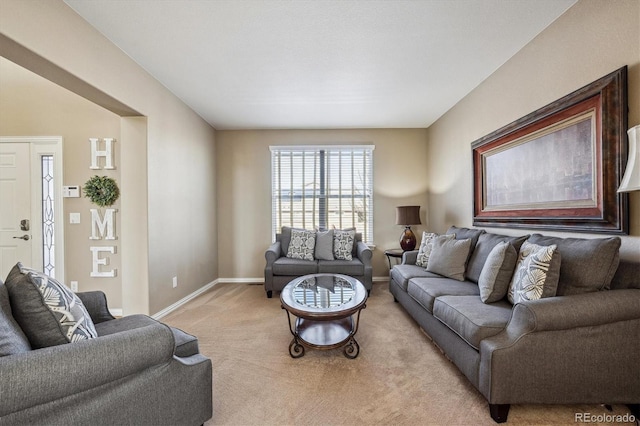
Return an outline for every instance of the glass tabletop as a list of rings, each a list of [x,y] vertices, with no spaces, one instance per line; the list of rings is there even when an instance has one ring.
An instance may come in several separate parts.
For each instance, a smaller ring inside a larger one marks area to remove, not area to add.
[[[351,282],[339,276],[325,275],[315,275],[302,280],[292,287],[292,295],[295,302],[306,307],[313,308],[332,308],[339,307],[348,303],[353,299],[355,292],[354,284]]]

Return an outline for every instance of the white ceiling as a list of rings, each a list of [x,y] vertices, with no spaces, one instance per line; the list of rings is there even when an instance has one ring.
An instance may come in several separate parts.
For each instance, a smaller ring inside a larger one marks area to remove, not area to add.
[[[429,126],[497,69],[572,5],[577,0],[343,0],[290,1],[270,0],[64,0],[67,4],[217,129],[421,128]]]

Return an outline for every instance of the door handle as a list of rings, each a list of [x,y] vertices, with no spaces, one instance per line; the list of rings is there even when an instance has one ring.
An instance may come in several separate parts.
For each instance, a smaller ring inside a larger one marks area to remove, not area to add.
[[[30,236],[26,234],[20,237],[12,237],[15,239],[21,239],[27,241],[30,239]]]

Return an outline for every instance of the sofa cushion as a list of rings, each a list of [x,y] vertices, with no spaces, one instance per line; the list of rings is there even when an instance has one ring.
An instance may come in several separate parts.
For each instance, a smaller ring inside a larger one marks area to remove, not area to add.
[[[316,234],[316,241],[314,254],[314,258],[318,260],[334,260],[333,249],[333,243],[334,233],[333,229],[324,231],[318,231]]]
[[[353,276],[360,276],[364,275],[364,265],[358,258],[354,258],[351,260],[335,260],[331,261],[321,260],[318,261],[318,273],[333,273],[346,275]]]
[[[457,334],[471,346],[478,350],[482,340],[500,333],[505,328],[511,317],[513,307],[505,300],[490,304],[485,304],[476,296],[441,296],[436,299],[433,308],[433,316]]]
[[[280,257],[272,264],[272,270],[274,275],[289,276],[297,276],[316,273],[318,272],[317,261],[313,261],[298,259],[293,259],[285,257]]]
[[[478,285],[482,302],[487,303],[492,303],[504,298],[507,293],[517,260],[517,253],[514,247],[507,241],[501,241],[492,250],[486,260],[478,281]]]
[[[471,243],[470,254],[474,250],[480,235],[481,235],[487,231],[480,229],[468,228],[452,226],[447,230],[446,234],[455,234],[455,238],[459,240],[470,239]]]
[[[291,232],[291,238],[286,257],[294,259],[300,259],[313,261],[315,248],[316,235],[315,231],[292,229]]]
[[[433,314],[433,305],[436,298],[441,296],[450,295],[475,295],[480,303],[478,286],[474,283],[467,281],[459,281],[448,278],[438,277],[440,278],[414,278],[409,281],[407,287],[407,293],[429,312]]]
[[[534,234],[528,239],[532,244],[547,245],[555,244],[562,257],[562,263],[560,269],[560,275],[557,292],[558,295],[567,295],[578,294],[608,289],[619,265],[619,250],[622,240],[618,237],[589,239],[573,238],[562,238],[545,236],[538,234]]]
[[[22,330],[13,317],[9,299],[8,290],[0,279],[0,357],[27,352],[31,350],[29,342]]]
[[[423,267],[410,264],[399,264],[401,265],[396,265],[391,269],[390,274],[391,278],[405,291],[407,291],[407,286],[410,279],[415,278],[428,277],[437,278],[441,277],[438,274],[427,272]]]
[[[620,258],[619,265],[609,287],[612,289],[620,289],[633,288],[640,289],[640,263],[636,261],[621,259]]]
[[[354,237],[354,240],[352,254],[353,257],[357,257],[358,255],[358,243],[361,242],[362,242],[362,233],[358,232],[355,232]],[[355,231],[355,227],[354,230]]]
[[[6,284],[8,291],[14,318],[27,337],[33,349],[41,348],[94,338],[97,334],[93,323],[81,300],[68,288],[54,279],[34,270],[25,267],[19,262],[9,273]]]
[[[139,314],[136,314],[96,324],[96,330],[99,336],[104,336],[147,326],[159,322],[148,316]],[[174,327],[170,327],[175,341],[175,347],[174,354],[180,357],[187,357],[199,353],[198,342],[196,337]]]
[[[433,241],[433,246],[426,270],[432,272],[460,281],[464,281],[464,276],[466,263],[471,247],[471,239],[450,239],[447,235],[436,237]]]
[[[530,235],[526,235],[517,237],[512,237],[504,235],[489,233],[484,232],[480,235],[467,264],[465,275],[467,279],[474,282],[478,282],[481,273],[487,258],[494,247],[500,242],[507,241],[511,243],[515,250],[516,254],[518,253],[522,244]]]
[[[561,255],[557,251],[557,245],[546,246],[542,246],[525,241],[521,247],[513,276],[509,286],[508,297],[509,301],[514,304],[522,301],[531,300],[535,300],[546,297],[552,297],[556,295],[559,276]]]
[[[333,254],[335,259],[344,260],[349,260],[349,261],[353,259],[353,253],[356,230],[334,230]]]
[[[279,240],[281,244],[281,256],[286,256],[288,252],[288,249],[291,237],[291,232],[292,228],[291,227],[283,226],[281,229],[281,233],[279,237]]]

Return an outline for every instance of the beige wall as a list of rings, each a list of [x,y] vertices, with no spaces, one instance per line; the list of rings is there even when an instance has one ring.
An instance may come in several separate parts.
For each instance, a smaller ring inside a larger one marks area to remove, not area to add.
[[[134,244],[135,250],[127,254],[124,247],[120,256],[129,256],[129,268],[136,271],[123,271],[123,287],[147,287],[148,302],[135,308],[136,312],[156,313],[215,280],[218,275],[215,163],[215,130],[60,0],[2,0],[2,12],[0,16],[0,33],[23,46],[25,58],[34,53],[73,76],[114,98],[147,118],[146,157],[138,159],[148,181],[143,185],[122,183],[129,199],[144,198],[148,203],[121,204],[120,218],[132,235],[122,235],[122,241],[144,240],[144,252],[140,254],[141,244]],[[178,276],[178,288],[172,288],[173,276]],[[143,284],[133,277],[145,277],[149,279]],[[133,174],[127,169],[126,174],[131,178]],[[145,153],[145,148],[133,151]]]
[[[426,229],[427,208],[426,129],[359,129],[355,130],[276,130],[254,131],[217,131],[217,162],[219,189],[218,213],[219,221],[219,257],[220,279],[264,279],[264,252],[272,241],[271,228],[271,180],[270,145],[366,144],[375,145],[374,156],[374,238],[373,275],[379,277],[388,276],[388,264],[383,252],[389,248],[399,248],[399,238],[403,227],[395,225],[395,207],[399,205],[420,205],[422,225],[411,227],[419,238],[422,231]]]
[[[92,176],[96,174],[109,176],[120,182],[120,117],[53,83],[5,59],[0,57],[0,136],[63,136],[63,185],[82,185]],[[65,243],[65,278],[67,282],[78,281],[80,291],[101,290],[106,293],[111,307],[119,310],[122,305],[120,274],[112,278],[91,278],[92,258],[89,246],[116,246],[116,253],[108,256],[110,265],[105,270],[112,269],[121,270],[119,241],[89,241],[91,233],[90,208],[98,208],[85,197],[63,199],[64,223],[55,225],[64,227]],[[116,138],[114,157],[115,170],[90,170],[90,138]],[[72,225],[67,221],[71,212],[81,213],[81,223]],[[120,209],[120,199],[112,208]],[[39,269],[40,265],[30,265]]]
[[[581,0],[428,129],[429,146],[428,165],[429,201],[432,230],[442,232],[452,223],[467,226],[472,224],[472,191],[471,142],[572,92],[623,66],[628,64],[629,127],[640,124],[640,3],[636,0],[619,0],[612,2],[597,0]],[[621,252],[622,257],[638,259],[640,255],[640,192],[630,193],[630,236],[624,237]],[[517,234],[535,231],[525,230],[504,230],[504,233]],[[557,235],[591,237],[596,235],[544,233]]]

